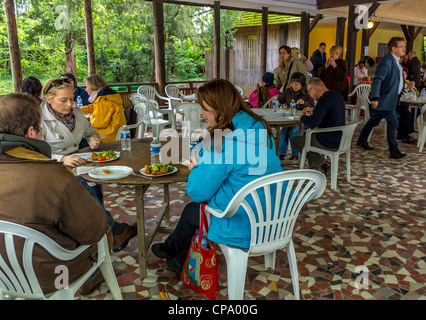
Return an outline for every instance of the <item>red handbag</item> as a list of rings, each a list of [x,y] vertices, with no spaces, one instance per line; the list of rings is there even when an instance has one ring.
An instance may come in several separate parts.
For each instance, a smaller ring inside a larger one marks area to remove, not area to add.
[[[205,238],[203,242],[203,236],[204,228],[208,233],[208,226],[206,222],[205,209],[206,203],[201,203],[200,210],[200,227],[196,232],[191,242],[191,245],[186,258],[181,275],[181,280],[190,288],[196,292],[204,295],[207,299],[212,300],[216,299],[218,292],[218,286],[219,270],[218,259],[216,254],[215,243]],[[198,235],[198,241],[194,241]]]

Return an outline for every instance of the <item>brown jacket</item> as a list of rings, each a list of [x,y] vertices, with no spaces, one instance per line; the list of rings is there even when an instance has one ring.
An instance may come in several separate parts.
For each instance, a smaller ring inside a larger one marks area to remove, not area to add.
[[[298,110],[302,110],[306,107],[315,107],[315,103],[313,98],[307,93],[306,84],[303,88],[298,91],[294,91],[292,87],[285,89],[278,97],[278,101],[282,104],[286,103],[284,104],[290,105],[291,100],[295,100],[296,104],[299,99],[305,100],[303,101],[306,102],[302,105],[296,105],[296,109]]]
[[[106,233],[108,226],[107,219],[103,209],[78,180],[61,164],[38,152],[18,147],[4,153],[0,153],[0,176],[2,181],[0,185],[0,219],[24,225],[39,231],[46,235],[63,247],[70,250],[74,249],[80,245],[92,245],[97,243]],[[38,245],[34,247],[33,262],[36,274],[42,289],[46,294],[55,291],[55,279],[61,274],[55,274],[55,269],[59,264],[68,267],[70,284],[76,280],[92,266],[97,257],[97,248],[91,247],[74,260],[68,261],[58,261]],[[0,236],[0,254],[5,258],[5,248],[3,236]],[[23,241],[16,242],[17,250],[21,251]]]
[[[328,68],[322,67],[318,70],[318,75],[323,81],[325,85],[329,90],[333,90],[341,93],[346,102],[348,98],[349,88],[349,84],[348,79],[349,71],[348,62],[342,59],[335,60],[337,67],[328,66]]]

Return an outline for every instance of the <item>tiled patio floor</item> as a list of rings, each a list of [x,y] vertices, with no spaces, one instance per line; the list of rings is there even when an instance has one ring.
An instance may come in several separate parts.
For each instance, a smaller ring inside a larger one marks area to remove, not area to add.
[[[426,177],[425,173],[426,153],[420,154],[415,145],[400,144],[401,151],[408,153],[406,159],[394,160],[389,158],[382,125],[374,130],[371,144],[376,150],[367,152],[354,145],[365,122],[361,121],[354,136],[352,144],[351,183],[345,180],[344,155],[340,161],[337,190],[331,191],[329,185],[321,198],[308,204],[302,211],[297,221],[293,237],[298,264],[301,298],[307,300],[329,299],[342,300],[401,300],[426,299]],[[166,269],[165,261],[157,258],[148,250],[148,277],[141,281],[138,272],[137,242],[135,237],[124,251],[112,254],[113,265],[125,300],[158,300],[160,291],[168,292],[170,299],[205,299],[186,287],[176,274]],[[263,258],[250,258],[246,281],[244,299],[290,300],[294,299],[289,268],[285,251],[277,255],[275,270],[264,269]],[[119,187],[111,185],[104,188],[106,207],[117,221],[136,222],[136,213],[133,188]],[[176,224],[183,207],[192,200],[186,195],[185,183],[170,185],[172,225]],[[162,189],[155,185],[145,194],[148,212],[146,222],[148,226],[158,205],[162,202]],[[226,267],[224,259],[220,254],[220,299],[227,299],[226,278]],[[112,299],[104,283],[92,296],[80,299]],[[356,277],[366,275],[362,282],[367,288],[356,289]],[[156,235],[156,241],[161,241],[168,235]],[[365,271],[358,270],[357,266],[365,266]],[[283,169],[296,169],[296,166],[288,166]]]

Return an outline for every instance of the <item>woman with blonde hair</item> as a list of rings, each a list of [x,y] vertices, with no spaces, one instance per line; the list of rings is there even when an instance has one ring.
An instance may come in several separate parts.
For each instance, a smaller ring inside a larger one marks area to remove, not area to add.
[[[298,72],[305,74],[306,79],[310,79],[309,74],[308,76],[307,70],[303,63],[292,55],[292,50],[288,45],[284,45],[279,48],[279,52],[281,60],[280,64],[279,64],[277,73],[276,78],[276,88],[281,91],[286,89],[290,87],[290,78],[293,73]]]
[[[74,167],[86,164],[85,160],[74,154],[79,148],[79,144],[83,137],[86,138],[91,149],[98,149],[100,143],[99,138],[99,134],[86,118],[80,108],[75,106],[74,97],[75,86],[66,78],[56,78],[47,81],[44,86],[42,92],[44,99],[41,105],[42,117],[42,139],[50,145],[52,152],[52,158],[60,162],[69,167]],[[104,209],[106,215],[113,234],[113,251],[120,251],[126,246],[129,240],[137,234],[136,224],[130,225],[114,221],[109,212]],[[76,177],[96,200],[102,207],[102,194],[96,185],[89,185],[86,180],[79,176]]]
[[[107,135],[101,139],[101,142],[108,142],[115,141],[119,128],[126,124],[126,121],[123,106],[123,102],[120,94],[108,87],[107,81],[99,75],[95,74],[86,78],[84,81],[89,98],[88,100],[90,104],[81,108],[82,111],[86,114],[91,114],[90,121],[93,126],[101,136]]]
[[[349,67],[347,61],[342,59],[343,51],[343,47],[336,45],[330,48],[330,58],[326,61],[325,65],[318,70],[318,75],[323,81],[326,87],[330,90],[336,91],[342,94],[345,101],[348,99],[349,87],[348,77],[349,73]]]

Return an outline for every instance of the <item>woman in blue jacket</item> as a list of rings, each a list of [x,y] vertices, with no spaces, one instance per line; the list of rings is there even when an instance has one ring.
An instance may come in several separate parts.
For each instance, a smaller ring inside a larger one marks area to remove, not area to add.
[[[198,143],[198,159],[193,158],[189,164],[190,173],[186,189],[188,194],[194,202],[187,205],[184,209],[178,224],[173,232],[164,243],[157,243],[152,245],[152,251],[157,257],[166,259],[167,267],[180,274],[194,234],[199,225],[200,215],[200,202],[207,202],[210,207],[224,210],[237,192],[248,183],[262,176],[282,171],[280,160],[276,154],[271,129],[262,117],[256,115],[243,100],[237,90],[228,80],[216,79],[207,83],[198,89],[197,98],[209,128],[210,138]],[[241,207],[232,218],[221,218],[211,217],[208,236],[211,241],[243,248],[250,248],[250,224],[245,211]]]

